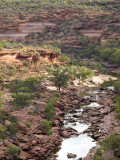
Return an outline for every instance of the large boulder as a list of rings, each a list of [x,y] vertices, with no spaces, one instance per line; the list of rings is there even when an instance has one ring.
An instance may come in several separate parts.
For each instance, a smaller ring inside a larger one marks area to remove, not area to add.
[[[69,138],[71,135],[69,132],[65,131],[64,132],[63,130],[62,135],[64,138]]]
[[[19,123],[17,126],[19,130],[20,130],[26,133],[28,132],[28,129],[26,125],[22,123]]]
[[[67,156],[69,158],[76,158],[77,156],[77,155],[72,153],[68,153]]]

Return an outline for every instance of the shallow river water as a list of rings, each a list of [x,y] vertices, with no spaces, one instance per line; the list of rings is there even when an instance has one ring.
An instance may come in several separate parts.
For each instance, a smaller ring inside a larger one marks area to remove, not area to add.
[[[86,157],[92,147],[96,146],[96,142],[86,133],[83,133],[83,131],[84,131],[88,128],[90,124],[89,123],[87,124],[80,122],[80,119],[73,117],[76,115],[78,116],[82,114],[82,110],[83,111],[85,106],[84,105],[82,109],[76,110],[76,112],[72,114],[66,114],[64,118],[64,126],[65,128],[69,128],[69,127],[74,129],[77,130],[79,134],[81,135],[68,138],[64,138],[62,143],[60,147],[60,149],[57,153],[58,157],[57,156],[56,160],[79,160],[77,159],[82,158]],[[96,107],[100,106],[99,104],[95,102],[91,102],[88,106],[87,104],[86,107]],[[97,98],[97,94],[103,94],[106,92],[96,91],[90,91],[90,93],[96,95],[96,99]],[[69,153],[76,154],[76,158],[68,158],[67,155]],[[72,119],[76,121],[77,122],[71,122],[70,119]],[[107,89],[114,89],[111,87]]]
[[[86,156],[91,148],[95,146],[96,146],[96,142],[89,136],[85,133],[84,135],[83,132],[84,131],[88,128],[90,124],[88,124],[80,123],[80,122],[76,120],[78,119],[71,116],[76,115],[77,115],[77,116],[81,114],[82,114],[83,109],[79,109],[81,110],[77,110],[77,112],[73,114],[69,114],[65,115],[64,127],[68,128],[70,127],[78,131],[78,133],[82,133],[80,135],[76,137],[72,137],[63,139],[63,141],[61,145],[61,149],[57,152],[58,156],[56,160],[66,160],[70,159],[67,156],[68,153],[72,153],[77,155],[77,157],[75,158],[70,158],[72,160],[77,160],[78,158],[82,158]],[[73,123],[69,122],[69,119],[71,118],[77,121],[77,122]],[[97,102],[96,105],[98,105]],[[95,107],[95,104],[94,105]]]

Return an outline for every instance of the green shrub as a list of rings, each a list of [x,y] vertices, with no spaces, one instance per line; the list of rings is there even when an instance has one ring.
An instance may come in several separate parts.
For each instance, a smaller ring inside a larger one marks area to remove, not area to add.
[[[27,93],[19,92],[21,93],[15,94],[13,96],[14,100],[13,103],[17,106],[22,107],[30,105],[32,103],[32,99],[33,97],[31,93]]]
[[[6,128],[4,126],[0,126],[0,140],[1,140],[5,139],[7,135],[6,134]]]
[[[59,53],[60,54],[61,53],[61,49],[56,46],[50,45],[45,45],[47,44],[43,45],[42,44],[41,48],[48,49],[49,49],[55,52],[55,53]]]
[[[103,140],[100,144],[104,149],[105,150],[113,149],[115,151],[117,149],[120,155],[120,136],[117,136],[113,133],[111,133],[107,138]]]
[[[58,48],[63,49],[64,47],[64,43],[58,40],[56,41],[55,42],[53,45]]]
[[[34,97],[38,98],[39,100],[41,96],[40,93],[36,92],[34,95]]]
[[[50,98],[46,106],[44,111],[46,116],[48,120],[53,120],[55,115],[55,107],[57,100],[57,98]]]
[[[36,56],[40,56],[40,54],[41,53],[37,52],[32,53]]]
[[[8,136],[14,135],[18,130],[17,126],[16,128],[17,122],[17,118],[14,116],[12,116],[9,114],[10,113],[3,110],[0,110],[0,139],[3,139]],[[7,126],[5,122],[6,120],[10,122],[9,126],[8,124]]]
[[[86,45],[90,42],[90,38],[86,36],[79,36],[78,39],[81,45],[85,46]]]
[[[1,40],[3,41],[0,41],[0,49],[1,47],[3,51],[4,48],[23,48],[23,45],[21,43],[9,42],[5,40]]]
[[[1,72],[5,74],[6,75],[11,76],[15,75],[16,71],[16,68],[13,66],[2,65],[1,68]]]
[[[54,91],[54,97],[60,98],[58,97],[60,97],[60,93],[56,91]]]
[[[46,135],[52,135],[53,133],[52,129],[51,131],[52,123],[51,121],[42,120],[40,123],[40,125],[43,129],[45,131]]]
[[[12,123],[18,124],[17,123],[17,118],[14,116],[12,116],[8,113],[10,112],[3,111],[5,110],[0,109],[0,123],[4,124],[5,122],[5,120],[7,120],[11,122]]]
[[[32,92],[37,91],[38,91],[40,83],[40,80],[38,78],[34,77],[30,77],[26,79],[23,83],[23,85],[31,89]]]
[[[17,146],[10,144],[12,145],[9,145],[8,149],[5,150],[4,154],[8,156],[13,160],[19,160],[20,152],[21,154],[22,149],[17,147]]]
[[[29,129],[30,128],[30,124],[28,123],[26,123],[26,125]]]
[[[72,61],[71,60],[69,56],[65,55],[60,55],[59,60],[60,62],[64,62],[68,64]]]
[[[89,79],[93,77],[94,76],[94,72],[93,71],[89,69],[84,66],[80,67],[78,67],[77,70],[76,76],[79,80],[79,84],[81,80],[82,84],[86,79]]]
[[[36,97],[36,98],[40,98],[40,94],[38,93],[41,83],[41,79],[42,81],[43,77],[30,77],[24,80],[16,79],[17,80],[12,80],[9,86],[11,92],[13,92],[16,94],[13,94],[13,99],[14,97],[13,104],[19,107],[22,107],[30,105],[32,103],[32,99]],[[34,92],[34,96],[33,94]]]
[[[21,79],[16,79],[11,81],[9,86],[10,90],[10,91],[15,93],[19,92],[19,88],[23,87],[23,83]]]
[[[17,121],[17,117],[9,115],[8,114],[7,120],[8,120],[12,123],[17,124],[18,122]]]
[[[20,92],[27,93],[31,93],[31,92],[30,88],[26,87],[21,87],[19,88],[15,91],[19,93]]]
[[[33,115],[36,114],[31,111],[26,112],[30,115]]]
[[[119,46],[119,41],[114,39],[110,39],[106,40],[106,46],[110,48],[120,47]]]
[[[16,79],[11,81],[10,86],[9,84],[10,90],[11,92],[15,92],[15,93],[23,91],[26,92],[33,92],[38,91],[41,83],[42,77],[30,77],[24,80]]]
[[[15,135],[13,134],[17,133],[18,129],[15,125],[15,123],[13,123],[7,126],[7,131],[8,131],[10,135]]]

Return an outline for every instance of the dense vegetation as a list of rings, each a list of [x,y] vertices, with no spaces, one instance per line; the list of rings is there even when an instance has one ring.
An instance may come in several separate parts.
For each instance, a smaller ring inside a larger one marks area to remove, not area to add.
[[[113,39],[109,39],[108,41],[107,39],[107,42],[105,46],[101,46],[97,43],[89,44],[85,52],[85,56],[89,58],[93,58],[98,61],[102,60],[103,61],[116,64],[120,64],[119,58],[120,56],[120,52],[119,41]]]
[[[35,99],[33,98],[38,97],[38,95],[37,91],[39,91],[39,89],[41,81],[41,77],[30,77],[25,80],[19,80],[21,79],[13,80],[11,81],[10,88],[11,92],[15,93],[13,95],[14,100],[13,103],[16,107],[20,108],[18,107],[23,107],[31,104],[32,103],[32,99]],[[34,96],[33,94],[34,92]]]
[[[23,46],[24,45],[20,43],[10,42],[3,40],[4,41],[0,41],[0,51],[2,51],[4,49],[12,49],[15,48],[13,49],[18,48],[22,48]]]

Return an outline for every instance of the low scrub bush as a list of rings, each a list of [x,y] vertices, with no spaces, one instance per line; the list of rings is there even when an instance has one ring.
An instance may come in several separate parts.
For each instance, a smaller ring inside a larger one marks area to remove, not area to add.
[[[65,55],[60,55],[59,60],[60,62],[64,62],[68,64],[71,62],[71,58],[69,56]]]
[[[60,98],[58,97],[60,97],[60,93],[56,91],[54,91],[54,97]]]
[[[28,123],[26,123],[26,125],[29,129],[30,128],[30,124]]]
[[[7,131],[8,131],[10,135],[16,135],[14,134],[18,132],[18,128],[17,128],[15,123],[11,123],[11,124],[7,126]]]
[[[36,98],[40,98],[40,96],[39,91],[38,93],[41,83],[41,81],[43,77],[42,78],[40,77],[30,77],[24,80],[16,79],[17,80],[12,80],[9,86],[10,90],[10,91],[14,93],[13,95],[14,101],[13,99],[13,103],[15,106],[22,107],[30,105],[32,102],[32,98],[33,100],[36,96]]]
[[[11,145],[13,144],[9,145],[8,149],[5,150],[4,154],[8,156],[13,160],[19,160],[20,152],[21,154],[22,149],[18,147],[15,145]]]
[[[56,96],[55,98],[50,98],[46,106],[44,111],[46,116],[48,120],[53,120],[55,115],[55,107],[57,100]]]
[[[1,140],[5,139],[7,135],[6,134],[6,128],[4,126],[0,126],[0,140]]]
[[[19,92],[18,94],[14,94],[13,96],[14,100],[13,103],[17,106],[23,107],[26,106],[30,105],[32,102],[32,94],[31,93],[27,93]]]
[[[120,136],[117,136],[113,133],[111,133],[107,138],[103,140],[100,144],[104,149],[105,150],[113,149],[115,151],[117,149],[120,155]]]
[[[0,68],[1,73],[3,74],[6,79],[8,76],[12,76],[16,74],[16,67],[14,66],[2,65]]]
[[[53,133],[52,129],[51,131],[52,123],[51,121],[42,120],[40,123],[40,125],[43,129],[47,136],[48,135],[52,135]]]
[[[32,92],[38,91],[39,87],[40,87],[41,81],[42,78],[40,77],[30,77],[24,80],[16,79],[17,80],[12,80],[10,84],[10,88],[11,92],[16,92],[14,93],[22,91],[23,89],[23,91]]]
[[[15,116],[11,116],[9,113],[4,111],[5,110],[0,110],[0,138],[1,140],[7,137],[7,136],[11,136],[15,134],[18,130],[17,126],[16,128],[17,124],[17,118]],[[7,126],[6,123],[5,124],[6,120],[10,122],[9,123]]]

